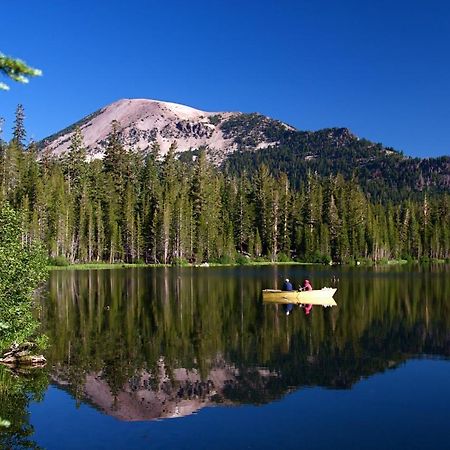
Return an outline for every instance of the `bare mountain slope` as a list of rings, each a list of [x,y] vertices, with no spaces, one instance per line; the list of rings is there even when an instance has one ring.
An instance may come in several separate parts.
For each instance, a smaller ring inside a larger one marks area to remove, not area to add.
[[[155,141],[160,145],[162,156],[167,152],[171,144],[175,141],[180,152],[205,146],[209,147],[209,155],[217,162],[221,162],[227,154],[231,153],[238,148],[246,147],[250,149],[263,148],[276,143],[276,141],[268,139],[265,132],[265,128],[274,126],[286,129],[292,128],[274,120],[258,114],[245,115],[241,113],[223,112],[206,112],[186,106],[174,103],[143,99],[124,99],[113,103],[90,115],[58,133],[45,139],[41,143],[41,148],[56,156],[66,152],[70,144],[70,139],[76,126],[80,127],[86,147],[90,156],[96,158],[102,157],[108,134],[111,129],[111,123],[114,119],[119,122],[124,145],[129,149],[147,151]],[[251,134],[251,142],[248,146],[226,127],[222,128],[227,122],[241,116],[249,116],[255,118],[255,125]]]

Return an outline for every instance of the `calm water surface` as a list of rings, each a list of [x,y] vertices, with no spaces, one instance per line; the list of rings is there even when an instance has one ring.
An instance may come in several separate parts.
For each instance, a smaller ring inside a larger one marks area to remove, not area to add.
[[[196,448],[293,448],[316,449],[340,448],[397,449],[450,448],[450,266],[416,266],[369,269],[343,269],[301,266],[222,268],[166,268],[52,272],[47,291],[42,300],[41,318],[52,345],[46,353],[49,362],[46,369],[21,377],[0,368],[0,416],[13,422],[9,429],[0,433],[0,448],[95,449]],[[286,275],[298,284],[307,276],[315,287],[336,286],[338,308],[315,307],[308,317],[299,308],[287,317],[279,306],[261,303],[261,289],[280,286]]]

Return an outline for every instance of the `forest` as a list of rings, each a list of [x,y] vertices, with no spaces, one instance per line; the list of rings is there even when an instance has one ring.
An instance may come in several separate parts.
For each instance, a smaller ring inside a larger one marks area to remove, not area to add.
[[[358,261],[378,261],[396,259],[448,259],[450,254],[450,205],[448,192],[434,193],[424,190],[419,196],[398,200],[395,191],[385,193],[388,200],[376,200],[363,190],[357,176],[347,180],[340,172],[321,177],[317,171],[305,171],[302,179],[292,184],[287,174],[262,163],[255,170],[238,172],[219,168],[208,162],[207,149],[200,149],[190,163],[180,158],[174,142],[167,154],[161,158],[158,145],[154,144],[149,152],[127,151],[121,143],[120,124],[113,122],[105,147],[105,158],[89,160],[79,127],[75,129],[70,145],[70,151],[58,157],[41,152],[35,143],[26,144],[23,107],[18,105],[11,142],[0,141],[0,202],[7,202],[22,213],[23,242],[42,241],[53,264],[101,262],[118,263],[181,264],[194,263],[246,263],[253,260],[351,263]]]
[[[384,205],[391,201],[398,202],[411,198],[419,201],[425,191],[431,194],[448,193],[450,186],[450,159],[447,155],[436,158],[411,158],[392,148],[357,137],[346,128],[329,128],[311,132],[286,129],[275,121],[264,120],[258,115],[250,114],[231,119],[221,125],[225,134],[233,130],[233,135],[240,144],[240,151],[235,152],[226,159],[223,165],[228,172],[241,175],[244,171],[253,174],[263,163],[272,169],[274,176],[285,172],[293,186],[297,189],[302,185],[309,171],[325,177],[341,174],[346,180],[355,180],[371,201],[382,201]],[[267,140],[277,143],[255,151],[248,150],[257,143],[252,138],[256,131],[265,135]]]

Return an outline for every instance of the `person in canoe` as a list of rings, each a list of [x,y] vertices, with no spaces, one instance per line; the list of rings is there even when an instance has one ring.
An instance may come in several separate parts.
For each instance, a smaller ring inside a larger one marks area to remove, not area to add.
[[[286,278],[282,286],[282,291],[293,291],[293,287],[292,284],[288,278]],[[287,315],[291,314],[290,313],[293,309],[293,304],[286,304],[282,306],[286,314]]]
[[[282,287],[282,291],[293,291],[293,286],[289,279],[287,277],[283,283]]]
[[[309,280],[307,279],[305,279],[302,284],[302,287],[299,289],[302,291],[312,291],[313,289],[313,288]],[[304,307],[305,315],[309,315],[312,309],[313,305],[312,304],[308,304]]]

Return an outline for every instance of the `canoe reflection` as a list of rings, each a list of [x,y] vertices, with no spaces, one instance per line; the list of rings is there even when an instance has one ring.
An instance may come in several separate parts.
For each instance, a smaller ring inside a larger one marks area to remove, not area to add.
[[[363,377],[395,367],[413,355],[428,354],[449,357],[450,303],[450,278],[443,273],[431,280],[429,276],[379,274],[374,271],[367,274],[341,272],[337,294],[338,308],[315,307],[308,317],[296,305],[288,320],[281,315],[282,305],[260,302],[262,289],[280,279],[276,267],[267,269],[191,270],[142,270],[67,272],[53,272],[49,285],[49,295],[42,304],[42,319],[52,344],[46,354],[54,383],[68,391],[79,402],[86,402],[122,420],[145,420],[184,416],[210,405],[263,404],[280,398],[292,390],[308,386],[349,389]],[[326,273],[322,278],[316,275],[317,285],[331,285],[331,277]]]

